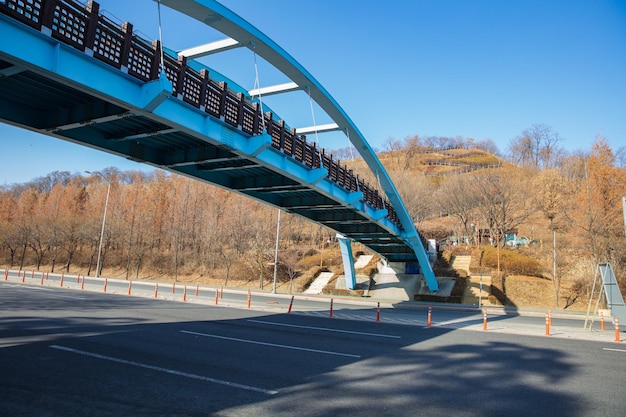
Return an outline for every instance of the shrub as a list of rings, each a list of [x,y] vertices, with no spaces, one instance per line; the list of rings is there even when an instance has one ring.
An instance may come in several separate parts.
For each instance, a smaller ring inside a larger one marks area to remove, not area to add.
[[[540,262],[535,259],[517,252],[512,251],[500,248],[500,269],[508,274],[533,276],[542,277],[543,270]],[[497,269],[498,261],[498,248],[488,247],[484,249],[481,261],[481,266]]]

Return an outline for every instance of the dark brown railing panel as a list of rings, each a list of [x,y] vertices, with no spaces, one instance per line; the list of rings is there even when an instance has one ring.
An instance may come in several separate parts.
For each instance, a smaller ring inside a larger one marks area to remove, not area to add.
[[[125,36],[132,33],[132,25],[128,24],[120,28],[103,16],[100,16],[99,24],[94,24],[93,42],[91,41],[94,57],[118,69],[122,67],[122,57],[125,51],[125,45],[129,42],[130,36]]]
[[[55,1],[52,16],[44,16],[44,24],[48,25],[52,32],[52,37],[62,41],[72,46],[81,51],[85,51],[86,45],[86,38],[89,25],[93,25],[98,24],[98,11],[99,7],[97,3],[91,3],[86,10],[82,4],[69,0]]]
[[[257,135],[262,134],[261,114],[259,108],[260,107],[258,103],[250,103],[244,101],[243,104],[241,125],[242,131],[250,135]]]
[[[202,105],[203,92],[205,91],[207,82],[208,80],[204,77],[208,76],[208,72],[199,73],[190,68],[185,67],[186,71],[182,79],[181,93],[184,101],[198,108]]]
[[[234,127],[238,127],[239,111],[239,104],[242,99],[241,93],[235,93],[227,89],[223,94],[224,104],[223,113],[224,121],[230,125]]]
[[[158,78],[159,64],[160,66],[158,50],[160,49],[160,41],[155,41],[150,43],[136,36],[132,36],[132,41],[128,49],[128,55],[126,63],[128,74],[144,82]]]
[[[205,93],[203,102],[205,107],[205,112],[217,118],[222,114],[223,104],[224,91],[226,87],[224,83],[219,83],[209,78],[207,85],[206,93]]]
[[[42,15],[44,14],[43,7],[44,0],[5,0],[0,2],[0,11],[5,14],[35,29],[40,30],[42,25]]]

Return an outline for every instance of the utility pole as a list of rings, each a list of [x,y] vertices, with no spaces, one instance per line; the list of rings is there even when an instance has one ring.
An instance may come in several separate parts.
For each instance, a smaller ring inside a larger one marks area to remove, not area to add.
[[[273,288],[272,293],[276,294],[277,277],[278,259],[279,259],[278,255],[279,249],[280,227],[280,219],[281,211],[282,210],[278,209],[277,221],[276,236],[275,259],[274,265],[273,284]]]
[[[108,183],[106,198],[105,202],[103,218],[99,242],[97,261],[96,271],[95,275],[97,279],[100,275],[101,261],[102,247],[103,243],[106,220],[107,212],[112,181],[99,172],[95,172],[85,171],[85,173],[98,175]]]

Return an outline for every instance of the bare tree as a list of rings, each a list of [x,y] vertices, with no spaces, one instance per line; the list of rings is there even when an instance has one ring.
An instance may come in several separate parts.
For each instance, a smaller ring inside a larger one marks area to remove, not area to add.
[[[401,156],[401,152],[400,152],[403,148],[402,142],[398,140],[388,136],[384,143],[384,150],[388,153],[392,160],[395,164],[395,166],[399,166],[399,161]]]
[[[572,191],[571,182],[566,179],[558,170],[552,169],[540,172],[533,182],[533,189],[535,190],[533,203],[543,214],[545,218],[549,220],[549,227],[552,232],[553,238],[553,265],[552,280],[555,293],[555,307],[559,309],[559,295],[561,284],[561,276],[557,272],[557,246],[556,242],[557,232],[559,225],[556,221],[559,216],[563,216],[570,199]]]
[[[487,138],[475,142],[475,148],[479,149],[497,156],[500,156],[500,151],[497,145],[494,141],[493,139]]]
[[[563,153],[562,149],[557,146],[561,139],[558,133],[553,131],[551,127],[544,124],[534,124],[529,128],[524,130],[521,135],[510,142],[509,151],[511,161],[519,166],[535,169],[545,169],[555,167],[558,161],[558,157]]]
[[[504,245],[503,237],[506,231],[518,226],[531,214],[532,204],[527,195],[525,184],[527,180],[525,173],[518,170],[508,170],[503,168],[482,171],[472,175],[472,180],[477,206],[483,220],[488,226],[492,237],[496,236],[496,240],[491,242],[495,245]]]
[[[476,192],[473,186],[475,177],[461,175],[448,178],[445,182],[444,181],[434,195],[434,199],[440,210],[450,214],[458,219],[464,236],[471,236],[471,227],[472,221],[476,214],[476,207],[480,200],[476,197]]]

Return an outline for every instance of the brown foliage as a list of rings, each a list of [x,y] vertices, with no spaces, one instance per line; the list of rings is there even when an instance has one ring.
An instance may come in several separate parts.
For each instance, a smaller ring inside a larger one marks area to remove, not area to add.
[[[501,239],[501,267],[509,274],[548,276],[552,269],[551,260],[556,255],[559,274],[575,274],[589,280],[587,272],[578,272],[580,263],[611,262],[621,283],[625,282],[626,250],[620,198],[626,195],[626,173],[603,138],[598,139],[588,154],[580,152],[565,155],[555,147],[554,137],[537,136],[530,148],[522,148],[525,169],[501,163],[500,159],[477,150],[479,142],[462,138],[411,137],[403,141],[389,140],[386,152],[380,155],[424,238],[442,240],[452,236],[464,238],[474,246],[477,242],[477,228],[490,230],[492,237],[510,228],[519,228],[518,235],[527,236],[540,242],[532,251],[506,250]],[[148,174],[123,173],[110,169],[103,172],[112,182],[102,253],[103,271],[127,278],[155,277],[207,279],[214,276],[223,281],[226,276],[236,282],[269,281],[272,277],[276,226],[276,209],[219,188],[161,171]],[[62,267],[88,274],[94,273],[108,183],[96,174],[86,177],[52,172],[48,178],[14,188],[0,188],[0,262],[8,266],[30,266],[52,270]],[[305,279],[321,269],[341,270],[341,258],[328,241],[333,232],[284,212],[281,221],[280,256],[297,256],[279,261],[279,282]],[[434,159],[467,164],[496,160],[501,167],[484,169],[461,175],[426,177],[427,162]],[[496,269],[495,250],[486,249],[481,265]],[[356,159],[347,163],[359,173],[364,172],[362,160]],[[558,232],[558,253],[552,254],[552,229]],[[375,184],[376,178],[365,173],[363,177]],[[528,131],[522,136],[529,138],[539,131]]]

